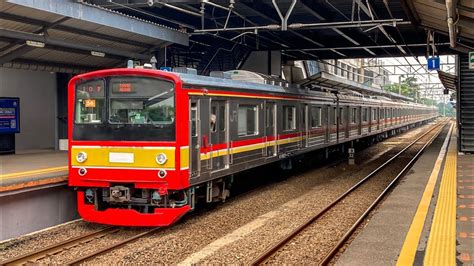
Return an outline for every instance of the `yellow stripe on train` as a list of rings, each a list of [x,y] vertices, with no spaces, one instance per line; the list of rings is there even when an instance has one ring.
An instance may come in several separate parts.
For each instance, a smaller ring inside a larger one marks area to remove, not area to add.
[[[175,147],[117,147],[95,146],[73,146],[71,149],[71,162],[72,166],[83,166],[118,167],[152,168],[175,168]],[[161,153],[166,154],[167,160],[163,165],[157,164],[156,159],[157,155]],[[76,159],[76,157],[79,152],[85,152],[87,155],[87,160],[80,164]]]
[[[292,143],[303,140],[302,139],[302,137],[292,137],[294,138],[289,138],[285,139],[277,140],[254,144],[238,147],[236,147],[228,149],[223,149],[215,151],[205,153],[201,153],[200,159],[203,160],[207,160],[211,158],[211,154],[212,154],[212,158],[215,158],[220,156],[224,156],[228,154],[236,154],[255,150],[262,149],[266,147],[268,147]]]

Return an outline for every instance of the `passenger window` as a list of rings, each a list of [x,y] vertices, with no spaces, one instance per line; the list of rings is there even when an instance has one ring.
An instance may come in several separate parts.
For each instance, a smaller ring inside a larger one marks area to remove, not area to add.
[[[290,106],[283,106],[283,130],[292,130],[296,129],[296,107]]]
[[[225,109],[226,109],[224,105],[221,105],[219,108],[219,130],[221,131],[225,131],[225,115],[226,117]]]
[[[191,106],[191,112],[190,116],[191,122],[191,136],[195,137],[196,135],[197,137],[197,105],[196,103],[192,103]]]
[[[335,107],[333,108],[332,109],[332,116],[331,114],[332,120],[332,125],[337,125],[337,108]]]
[[[76,88],[75,116],[75,123],[82,124],[92,124],[101,123],[104,121],[106,108],[105,96],[105,92],[104,87],[105,83],[103,79],[98,79],[85,82],[77,85]]]
[[[272,127],[274,124],[274,105],[268,105],[270,106],[266,106],[266,127]]]
[[[216,132],[217,113],[217,108],[216,106],[212,106],[211,110],[210,121],[210,126],[211,132]]]
[[[238,112],[238,135],[241,136],[245,136],[258,135],[258,109],[257,105],[239,105]]]
[[[357,123],[357,108],[352,108],[351,119],[351,123]]]
[[[344,124],[344,109],[341,107],[339,110],[339,124],[342,125]]]
[[[321,127],[321,107],[311,106],[311,127],[314,128]]]
[[[368,109],[366,108],[363,109],[363,113],[362,118],[363,116],[363,122],[367,122],[368,120]]]

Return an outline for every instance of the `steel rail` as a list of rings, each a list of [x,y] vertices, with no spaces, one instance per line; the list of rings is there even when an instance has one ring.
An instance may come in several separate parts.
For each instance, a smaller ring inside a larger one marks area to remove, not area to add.
[[[312,217],[281,239],[274,245],[268,248],[251,262],[251,265],[260,265],[265,262],[273,255],[301,232],[330,210],[334,206],[340,202],[355,190],[377,173],[384,168],[401,155],[407,150],[414,145],[421,139],[430,133],[439,128],[443,128],[448,122],[435,126],[417,138],[400,151],[370,173],[350,188],[340,196]]]
[[[323,260],[318,265],[327,265],[331,261],[334,256],[346,242],[347,240],[354,232],[370,213],[385,196],[392,188],[397,181],[407,172],[416,161],[423,152],[434,140],[440,134],[444,127],[444,126],[449,123],[445,123],[436,134],[433,135],[428,142],[424,144],[424,145],[406,165],[388,185],[379,195],[376,199],[362,215],[358,219],[344,235],[339,242],[335,245],[331,251],[327,253]]]
[[[163,228],[159,227],[158,227],[141,233],[129,238],[101,249],[91,253],[85,255],[76,259],[70,261],[66,264],[73,265],[77,265],[82,263],[97,256],[105,253],[111,250],[115,249],[131,242],[144,236],[155,232]]]
[[[119,229],[115,227],[108,227],[83,235],[79,236],[45,247],[41,249],[37,250],[9,259],[0,262],[0,265],[16,265],[30,263],[47,256],[52,254],[56,254],[68,248],[76,246],[94,239],[96,239],[112,233],[118,231]]]

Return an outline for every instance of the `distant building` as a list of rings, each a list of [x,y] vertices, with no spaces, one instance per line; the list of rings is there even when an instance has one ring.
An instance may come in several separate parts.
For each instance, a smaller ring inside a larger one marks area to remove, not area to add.
[[[284,66],[283,73],[287,80],[291,80],[294,82],[302,78],[308,77],[323,71],[366,85],[374,87],[381,87],[389,84],[389,72],[380,65],[382,65],[379,59],[343,59],[339,60],[307,61],[296,61],[290,66]],[[298,72],[298,76],[294,74]],[[300,70],[299,72],[294,69]]]

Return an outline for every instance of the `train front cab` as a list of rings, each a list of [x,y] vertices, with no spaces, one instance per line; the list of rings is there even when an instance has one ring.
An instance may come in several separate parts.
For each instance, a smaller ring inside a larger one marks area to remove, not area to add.
[[[189,156],[187,126],[189,108],[186,98],[181,89],[181,81],[176,75],[159,71],[139,69],[113,69],[88,73],[74,77],[69,84],[69,185],[77,188],[78,212],[84,220],[105,224],[132,226],[163,226],[170,225],[190,210],[188,199],[189,176],[188,169]]]

